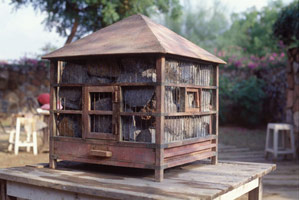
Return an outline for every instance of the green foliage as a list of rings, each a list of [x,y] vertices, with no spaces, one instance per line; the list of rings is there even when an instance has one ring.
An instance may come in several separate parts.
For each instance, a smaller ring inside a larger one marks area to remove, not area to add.
[[[220,86],[219,91],[220,99],[220,123],[226,123],[239,124],[247,126],[255,126],[261,123],[263,107],[262,107],[264,102],[265,94],[263,90],[264,82],[252,75],[249,79],[234,80],[230,80],[226,77],[220,77]]]
[[[214,0],[213,5],[211,8],[204,6],[207,4],[203,1],[200,1],[199,6],[195,8],[189,1],[185,1],[185,4],[183,10],[183,15],[179,19],[175,19],[171,17],[166,15],[164,24],[175,32],[184,37],[203,48],[209,51],[213,51],[214,48],[218,46],[217,43],[217,38],[227,29],[228,25],[228,21],[224,12],[225,8],[218,0]]]
[[[285,45],[293,45],[298,47],[299,45],[299,1],[295,0],[295,1],[283,9],[279,14],[279,16],[275,22],[273,26],[273,32],[276,37],[280,40],[282,40]]]
[[[242,13],[238,14],[236,13],[231,15],[232,24],[229,30],[224,33],[219,39],[219,41],[223,49],[227,49],[232,46],[241,47],[247,54],[251,55],[255,55],[260,57],[264,56],[269,52],[279,52],[280,50],[277,39],[274,36],[272,32],[272,27],[276,20],[280,11],[283,6],[282,1],[272,1],[268,6],[263,8],[260,12],[254,7]]]
[[[69,37],[67,42],[71,42],[73,38],[78,38],[84,35],[109,25],[128,16],[139,13],[149,16],[152,14],[161,13],[169,13],[170,17],[177,18],[181,13],[181,5],[179,4],[179,0],[105,0],[13,0],[10,2],[18,8],[24,5],[32,5],[36,11],[37,10],[47,13],[47,17],[44,22],[46,26],[49,30],[55,29],[63,37]]]

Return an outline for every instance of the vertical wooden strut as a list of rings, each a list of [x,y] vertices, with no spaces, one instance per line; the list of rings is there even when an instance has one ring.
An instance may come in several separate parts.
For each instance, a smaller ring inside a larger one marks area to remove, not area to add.
[[[157,82],[158,84],[156,87],[156,97],[157,99],[156,106],[157,104],[156,111],[159,114],[156,118],[156,157],[155,161],[156,165],[155,174],[155,180],[159,182],[163,181],[164,175],[164,167],[163,169],[164,161],[164,146],[163,148],[164,140],[164,116],[161,116],[162,113],[164,113],[164,102],[165,86],[161,84],[164,83],[165,77],[165,56],[161,56],[157,58],[156,63]]]
[[[218,164],[218,130],[219,122],[218,124],[219,118],[219,65],[217,65],[216,68],[216,88],[217,86],[216,93],[216,112],[215,129],[215,133],[217,137],[215,141],[214,139],[214,143],[216,143],[216,147],[212,149],[216,151],[216,155],[211,159],[213,165],[214,164]]]
[[[53,138],[56,134],[56,122],[54,113],[54,109],[55,111],[57,107],[56,89],[54,86],[55,83],[57,83],[57,73],[58,69],[57,65],[57,61],[51,61],[50,66],[50,111],[49,128],[50,132],[49,145],[50,152],[49,153],[49,164],[50,168],[55,169],[57,165],[57,159],[53,157],[54,153],[54,142]]]

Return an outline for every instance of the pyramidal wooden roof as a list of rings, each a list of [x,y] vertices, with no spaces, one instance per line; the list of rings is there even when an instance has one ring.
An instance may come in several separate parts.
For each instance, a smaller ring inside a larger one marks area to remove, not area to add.
[[[191,42],[167,28],[154,22],[147,17],[142,15],[133,15],[109,26],[102,29],[67,45],[42,57],[46,59],[65,58],[69,57],[88,56],[103,55],[120,54],[131,54],[154,53],[160,53],[184,56],[211,62],[225,64],[225,62],[219,58],[215,56]]]

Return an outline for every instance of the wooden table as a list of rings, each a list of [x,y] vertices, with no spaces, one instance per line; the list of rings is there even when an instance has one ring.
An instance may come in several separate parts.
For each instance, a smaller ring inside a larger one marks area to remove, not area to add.
[[[262,186],[261,181],[262,177],[276,168],[276,165],[270,164],[220,161],[218,165],[210,165],[200,161],[191,164],[166,170],[165,175],[165,180],[162,182],[154,182],[153,172],[150,170],[114,167],[86,164],[82,164],[66,162],[60,162],[57,169],[41,168],[29,166],[3,169],[0,169],[1,189],[2,199],[7,200],[11,196],[27,199],[45,199],[49,200],[56,199],[82,199],[86,200],[95,199],[178,199],[226,199],[231,200],[249,192],[249,200],[261,199],[262,191]]]

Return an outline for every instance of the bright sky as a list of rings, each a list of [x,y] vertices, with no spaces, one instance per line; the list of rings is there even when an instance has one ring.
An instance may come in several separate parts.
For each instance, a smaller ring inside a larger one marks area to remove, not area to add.
[[[46,16],[45,14],[37,13],[30,7],[24,7],[16,11],[13,10],[12,6],[9,5],[9,1],[0,0],[0,60],[12,60],[17,59],[26,55],[28,57],[33,57],[37,54],[41,54],[41,48],[45,46],[49,42],[53,45],[59,47],[63,46],[65,39],[60,37],[55,31],[49,32],[42,23]],[[267,5],[268,0],[221,0],[222,3],[227,6],[228,12],[241,12],[246,10],[246,9],[254,6],[259,9]],[[283,0],[284,4],[289,4],[292,0]],[[197,0],[190,0],[196,4]]]

